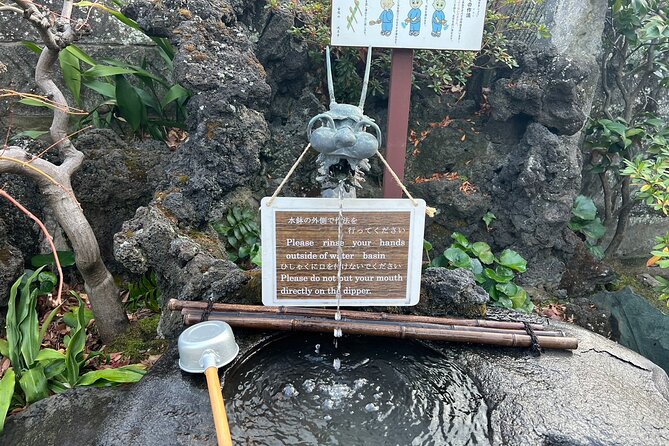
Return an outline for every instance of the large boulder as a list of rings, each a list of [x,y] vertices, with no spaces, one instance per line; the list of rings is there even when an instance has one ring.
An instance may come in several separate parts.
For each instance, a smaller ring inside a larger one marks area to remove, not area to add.
[[[188,104],[188,140],[183,143],[165,167],[167,173],[159,182],[151,202],[135,214],[115,237],[115,257],[129,270],[140,273],[151,270],[156,273],[164,303],[171,298],[190,300],[211,298],[217,301],[234,299],[247,279],[246,275],[227,259],[224,248],[209,225],[223,218],[233,204],[257,205],[249,191],[259,181],[261,149],[268,140],[268,127],[263,114],[268,106],[271,93],[263,68],[255,56],[251,30],[243,23],[256,6],[256,2],[244,1],[194,2],[184,9],[180,2],[155,3],[142,1],[131,2],[124,11],[150,33],[171,38],[177,51],[174,64],[176,80],[194,94]],[[159,332],[165,336],[175,336],[179,319],[165,316],[161,322]]]

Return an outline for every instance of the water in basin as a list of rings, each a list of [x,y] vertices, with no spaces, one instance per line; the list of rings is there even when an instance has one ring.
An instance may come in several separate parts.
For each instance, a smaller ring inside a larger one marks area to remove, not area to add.
[[[333,346],[332,336],[308,335],[293,335],[269,343],[241,359],[226,375],[224,392],[228,407],[228,417],[236,444],[249,445],[467,445],[489,444],[487,432],[487,407],[475,383],[455,364],[443,355],[417,342],[373,338],[347,337],[339,340],[338,349]],[[334,359],[340,359],[337,367],[333,366]]]

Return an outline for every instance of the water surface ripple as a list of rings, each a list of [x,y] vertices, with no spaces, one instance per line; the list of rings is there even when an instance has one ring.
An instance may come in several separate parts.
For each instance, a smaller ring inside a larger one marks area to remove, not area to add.
[[[228,407],[228,415],[235,444],[276,446],[283,445],[368,445],[429,446],[490,444],[487,435],[487,407],[474,382],[451,360],[419,343],[376,338],[346,337],[340,340],[338,350],[332,346],[332,338],[324,335],[293,335],[272,342],[246,356],[226,374],[224,393]],[[333,358],[341,357],[341,366],[337,371],[333,366]]]

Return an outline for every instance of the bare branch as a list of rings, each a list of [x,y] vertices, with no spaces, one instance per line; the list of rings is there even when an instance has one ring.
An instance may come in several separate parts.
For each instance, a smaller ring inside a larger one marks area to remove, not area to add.
[[[610,89],[608,85],[608,69],[607,67],[609,55],[612,59],[613,54],[603,54],[602,57],[601,67],[602,87],[605,94],[605,98],[603,106],[603,110],[605,114],[608,119],[612,120],[614,119],[610,111],[611,97],[611,93]]]
[[[56,248],[53,242],[53,238],[39,218],[38,218],[22,205],[8,193],[0,187],[0,196],[3,196],[22,212],[34,221],[41,229],[53,253],[55,263],[58,273],[59,282],[58,287],[57,296],[55,301],[56,305],[60,305],[62,302],[63,276],[62,268],[58,256]]]
[[[15,2],[22,11],[24,18],[30,22],[32,26],[36,28],[47,48],[58,51],[60,47],[59,46],[55,36],[51,31],[53,24],[50,18],[44,14],[29,0],[14,0]]]
[[[23,14],[23,10],[22,10],[19,8],[7,5],[0,3],[0,12],[4,12],[7,11],[16,13],[21,14]]]

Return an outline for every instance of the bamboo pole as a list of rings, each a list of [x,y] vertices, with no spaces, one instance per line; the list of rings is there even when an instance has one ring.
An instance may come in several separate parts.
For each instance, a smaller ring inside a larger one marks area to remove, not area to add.
[[[525,335],[527,334],[527,330],[494,328],[473,326],[464,326],[449,324],[441,324],[418,322],[407,322],[401,321],[403,325],[420,328],[430,328],[446,330],[451,330],[468,331],[482,333],[507,333]],[[227,317],[238,316],[252,316],[260,313],[255,313],[239,311],[231,312],[213,311],[209,313],[208,320],[221,320],[225,321]],[[288,315],[273,313],[269,314],[262,314],[262,316],[273,319],[291,317],[298,319],[307,318],[307,317],[323,319],[335,319],[316,316],[302,315]],[[387,321],[354,319],[350,319],[342,316],[341,321],[361,321],[368,324],[379,324],[396,322],[398,321]],[[204,311],[200,310],[192,310],[184,308],[181,312],[184,319],[190,315],[201,318]],[[557,331],[550,331],[544,330],[539,332],[540,336],[564,337],[564,333]]]
[[[479,319],[466,319],[458,318],[392,314],[379,312],[369,312],[349,310],[340,310],[341,317],[356,320],[368,320],[383,321],[428,323],[444,325],[468,326],[494,328],[525,330],[524,324],[520,322],[487,320]],[[305,315],[329,318],[333,318],[337,310],[331,309],[292,307],[268,307],[256,305],[226,304],[214,303],[211,311],[294,315]],[[208,306],[207,302],[195,301],[186,301],[171,299],[168,303],[168,308],[173,311],[188,309],[204,311]],[[529,324],[534,331],[542,331],[546,328],[540,324]]]
[[[280,318],[255,315],[235,315],[226,316],[224,320],[234,328],[248,328],[264,330],[321,332],[327,333],[339,329],[348,334],[361,335],[370,335],[403,339],[417,339],[482,344],[513,347],[530,347],[533,339],[528,335],[522,335],[511,333],[489,333],[417,327],[391,321],[368,324],[363,321],[339,321],[306,317],[301,318],[288,316]],[[536,335],[541,347],[549,349],[576,349],[578,345],[578,340],[574,338]],[[195,314],[187,314],[184,318],[184,324],[191,325],[200,322],[200,316]],[[219,316],[212,314],[208,320],[215,320]]]

